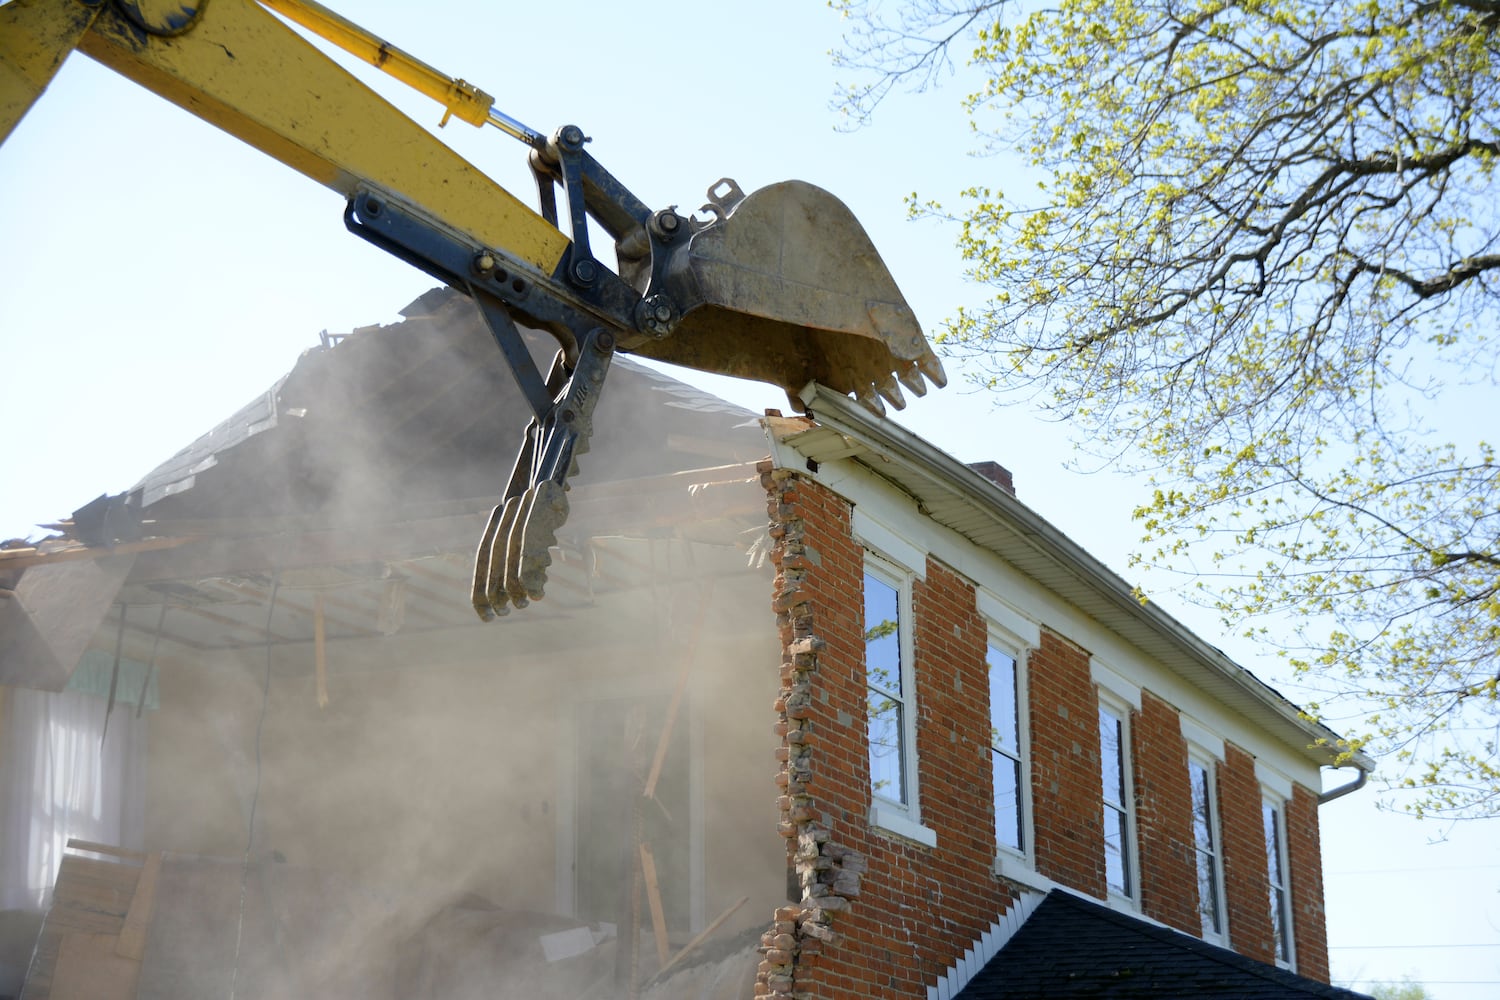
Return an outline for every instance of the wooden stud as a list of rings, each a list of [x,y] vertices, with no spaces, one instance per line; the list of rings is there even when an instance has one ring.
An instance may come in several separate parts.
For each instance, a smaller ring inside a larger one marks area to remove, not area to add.
[[[658,957],[659,967],[665,966],[669,956],[669,948],[663,906],[654,857],[649,845],[643,842],[639,846],[640,858]]]
[[[327,676],[324,595],[319,592],[314,595],[313,609],[316,695],[318,708],[325,708],[329,702],[327,683]]]
[[[718,916],[701,932],[690,941],[674,956],[661,967],[655,978],[659,978],[676,965],[687,955],[709,937],[742,906],[749,901],[750,896],[744,896]]]
[[[138,962],[143,959],[148,931],[151,923],[156,887],[163,860],[163,853],[157,852],[149,855],[139,876],[134,894],[115,948],[116,954]]]

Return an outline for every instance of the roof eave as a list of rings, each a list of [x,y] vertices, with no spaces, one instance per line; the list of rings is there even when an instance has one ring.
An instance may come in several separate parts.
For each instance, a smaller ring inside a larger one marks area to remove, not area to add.
[[[1308,720],[1295,706],[1226,655],[1210,645],[1154,603],[1141,600],[1127,582],[1019,500],[931,443],[890,421],[876,417],[848,397],[812,382],[799,393],[815,422],[857,442],[887,462],[895,463],[939,494],[959,498],[972,513],[996,519],[1085,584],[1102,604],[1123,614],[1140,629],[1166,639],[1181,655],[1243,691],[1263,714],[1260,721],[1291,736],[1287,727],[1307,738],[1304,756],[1324,766],[1354,766],[1369,772],[1375,763],[1360,751],[1347,752],[1339,735],[1324,725]]]

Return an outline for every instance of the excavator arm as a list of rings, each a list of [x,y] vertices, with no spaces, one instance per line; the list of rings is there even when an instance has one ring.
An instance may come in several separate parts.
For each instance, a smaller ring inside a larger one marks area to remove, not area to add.
[[[900,384],[919,395],[945,378],[915,319],[862,228],[843,204],[819,188],[792,180],[745,195],[727,178],[709,188],[705,219],[646,207],[588,153],[583,130],[569,124],[547,137],[495,110],[489,94],[443,74],[310,0],[14,0],[0,6],[0,142],[40,94],[70,52],[77,50],[345,196],[349,230],[455,287],[475,301],[533,414],[501,502],[490,517],[476,556],[473,600],[486,620],[542,596],[550,550],[567,515],[567,480],[588,443],[592,413],[616,350],[779,385],[792,396],[810,380],[855,396],[874,410],[905,405]],[[270,11],[274,10],[444,104],[447,118],[496,127],[527,145],[541,210],[534,211],[339,66]],[[534,364],[515,324],[547,330],[560,349],[545,376]],[[614,269],[597,259],[589,242],[591,218],[614,241]]]

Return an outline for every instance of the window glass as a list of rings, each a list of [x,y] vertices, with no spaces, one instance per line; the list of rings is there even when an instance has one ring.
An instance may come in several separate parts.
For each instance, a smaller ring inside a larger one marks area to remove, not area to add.
[[[866,650],[868,747],[872,791],[881,797],[908,805],[908,791],[906,787],[905,704],[902,673],[900,591],[881,577],[867,571],[864,578],[864,634]]]
[[[1106,882],[1110,892],[1127,897],[1132,895],[1132,857],[1129,816],[1125,783],[1126,767],[1126,730],[1123,716],[1107,706],[1101,706],[1099,712],[1102,779]]]
[[[995,807],[997,845],[1016,851],[1024,850],[1024,822],[1021,792],[1022,766],[1017,668],[1015,659],[991,645],[987,651],[990,703],[990,726],[992,754],[992,783]]]
[[[1207,765],[1197,760],[1191,760],[1189,766],[1192,795],[1192,815],[1196,860],[1199,904],[1202,931],[1205,937],[1223,935],[1222,907],[1219,889],[1216,819],[1212,775]]]
[[[1274,951],[1277,962],[1285,965],[1291,963],[1290,940],[1288,920],[1288,892],[1282,836],[1282,823],[1279,809],[1271,801],[1263,801],[1263,822],[1269,886],[1268,899],[1274,938]]]

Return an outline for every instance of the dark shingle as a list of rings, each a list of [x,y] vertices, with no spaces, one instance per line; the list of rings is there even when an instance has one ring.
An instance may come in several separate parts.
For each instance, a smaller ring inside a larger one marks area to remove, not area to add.
[[[1365,995],[1334,987],[1246,957],[1182,933],[1138,919],[1066,892],[1052,891],[1002,949],[957,996],[957,1000],[993,1000],[1101,998],[1112,1000],[1184,1000],[1211,996],[1228,1000],[1370,1000]]]

